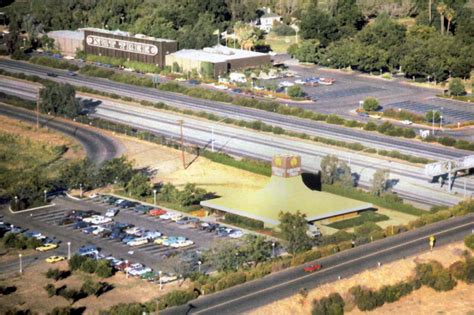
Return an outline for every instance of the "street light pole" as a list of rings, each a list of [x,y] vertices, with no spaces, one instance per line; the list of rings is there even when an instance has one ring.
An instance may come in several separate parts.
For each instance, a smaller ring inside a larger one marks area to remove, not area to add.
[[[71,243],[70,241],[67,242],[68,248],[68,260],[72,259],[71,258],[71,253],[70,249]]]
[[[200,261],[198,261],[198,270],[200,274],[201,272],[201,266],[202,262]]]
[[[19,268],[20,266],[19,271],[21,275],[23,272],[22,259],[22,255],[20,252],[19,257]]]
[[[80,185],[80,198],[84,197],[83,196],[83,191],[82,187],[83,187],[82,183],[78,184]]]
[[[45,188],[44,193],[44,201],[46,204],[47,200],[47,191]]]
[[[432,133],[433,137],[435,133],[434,129],[435,119],[435,111],[433,108],[432,113]]]
[[[157,190],[155,189],[153,190],[154,198],[154,204],[156,207],[156,198]]]
[[[272,242],[272,258],[276,257],[275,256],[275,249],[274,251],[275,247],[275,242]]]

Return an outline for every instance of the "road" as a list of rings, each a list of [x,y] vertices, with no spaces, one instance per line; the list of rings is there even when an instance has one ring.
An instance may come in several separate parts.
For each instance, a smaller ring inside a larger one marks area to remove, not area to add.
[[[88,157],[92,161],[98,164],[100,164],[105,161],[119,156],[123,153],[124,148],[118,141],[90,128],[86,126],[70,122],[60,119],[44,116],[40,116],[40,125],[56,130],[78,140],[85,149]],[[29,111],[3,104],[0,103],[0,114],[12,118],[36,124],[36,116],[34,112]]]
[[[437,240],[436,246],[445,245],[452,242],[462,240],[464,236],[474,231],[474,214],[468,215],[470,216],[454,218],[427,226],[345,251],[313,262],[321,264],[323,268],[319,271],[314,273],[305,273],[300,266],[266,276],[262,279],[252,281],[214,294],[202,296],[190,302],[195,307],[190,309],[188,305],[173,308],[163,311],[163,315],[202,314],[240,314],[281,299],[296,294],[302,288],[311,289],[325,283],[338,281],[338,277],[346,278],[368,269],[376,268],[379,262],[384,264],[429,250],[428,237],[434,234]]]
[[[446,159],[468,155],[472,152],[458,150],[453,148],[438,146],[413,140],[390,137],[379,134],[366,132],[361,130],[297,118],[250,108],[241,107],[229,104],[189,97],[185,95],[119,83],[103,79],[78,75],[74,77],[67,76],[66,71],[43,67],[23,62],[1,59],[0,67],[8,71],[36,75],[60,82],[67,82],[76,86],[86,86],[101,91],[131,97],[136,100],[146,100],[154,102],[163,102],[169,105],[184,109],[189,109],[197,111],[206,111],[225,117],[248,120],[258,120],[271,125],[278,126],[291,131],[304,132],[308,134],[339,140],[351,142],[358,142],[371,147],[382,149],[391,149],[410,154],[427,157],[434,159]],[[55,72],[59,77],[55,78],[47,77],[46,72]]]

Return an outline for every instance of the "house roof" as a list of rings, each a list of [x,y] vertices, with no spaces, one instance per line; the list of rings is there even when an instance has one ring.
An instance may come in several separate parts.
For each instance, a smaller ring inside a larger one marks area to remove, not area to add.
[[[265,54],[252,51],[243,50],[239,49],[235,49],[220,45],[212,47],[206,48],[201,50],[189,49],[184,49],[177,51],[169,55],[186,58],[194,60],[217,63],[222,62],[226,62],[229,60],[245,58],[260,56],[264,56]]]
[[[339,215],[368,209],[373,207],[372,204],[324,192],[310,190],[303,182],[301,175],[291,177],[286,177],[272,176],[268,184],[260,190],[254,193],[242,193],[237,192],[233,195],[205,201],[201,202],[202,206],[227,212],[243,216],[262,221],[270,225],[275,225],[279,224],[279,211],[295,213],[299,210],[300,212],[306,214],[307,221],[315,221]]]

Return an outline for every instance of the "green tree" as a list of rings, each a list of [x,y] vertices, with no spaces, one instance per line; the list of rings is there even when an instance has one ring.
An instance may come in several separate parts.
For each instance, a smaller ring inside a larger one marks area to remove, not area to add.
[[[333,184],[337,182],[341,183],[344,186],[353,186],[353,182],[350,168],[348,166],[344,161],[340,161],[336,156],[332,155],[326,155],[321,161],[320,168],[321,166],[321,179],[323,183],[328,184]]]
[[[339,39],[340,35],[337,28],[336,21],[326,12],[314,9],[305,14],[301,19],[300,28],[300,34],[303,39],[317,39],[322,47],[326,47],[332,42]]]
[[[113,275],[113,270],[108,261],[106,260],[99,260],[96,265],[96,267],[94,271],[99,277],[103,278],[107,278]]]
[[[159,192],[159,198],[164,201],[167,202],[173,202],[177,199],[178,193],[178,191],[175,186],[170,183],[166,183],[166,184],[162,186]]]
[[[441,119],[441,115],[439,111],[428,111],[427,113],[426,111],[425,117],[427,122],[433,122],[433,119],[435,123],[439,123]]]
[[[90,279],[86,279],[83,284],[80,290],[88,295],[96,295],[99,293],[103,286],[101,283],[95,282]]]
[[[319,300],[315,300],[313,304],[312,315],[344,315],[344,309],[345,303],[339,293],[333,293],[328,296],[322,298]]]
[[[118,183],[124,185],[129,182],[134,174],[132,163],[124,156],[120,157],[109,160],[103,163],[98,173],[97,177],[97,181],[99,185],[104,186],[104,185]]]
[[[465,88],[463,83],[460,78],[454,78],[450,81],[449,86],[449,90],[451,95],[458,96],[466,94]]]
[[[315,40],[305,40],[298,46],[294,53],[295,58],[299,60],[300,62],[317,63],[318,61],[319,53],[318,55],[319,47],[319,41]]]
[[[305,93],[303,89],[298,85],[295,85],[287,88],[287,93],[289,97],[294,98],[300,98],[305,96]]]
[[[150,181],[149,177],[142,173],[136,173],[127,184],[126,187],[126,191],[135,196],[139,196],[141,197],[152,194],[151,193],[151,188]]]
[[[40,97],[39,106],[41,111],[44,112],[67,117],[72,118],[76,117],[80,111],[81,108],[79,103],[76,99],[74,86],[68,84],[48,83],[40,90]]]
[[[311,238],[307,235],[308,225],[306,220],[306,216],[298,211],[297,213],[293,214],[289,212],[280,212],[279,217],[280,221],[279,228],[281,232],[282,238],[288,242],[288,253],[294,254],[305,251],[311,249]]]
[[[379,196],[381,195],[389,189],[388,181],[390,176],[390,171],[385,169],[377,169],[373,176],[372,183],[371,191],[374,195]]]
[[[372,97],[367,97],[363,102],[363,108],[366,112],[377,111],[380,107],[379,101],[376,99]]]
[[[197,185],[188,183],[189,184],[186,184],[183,190],[178,193],[178,197],[177,198],[181,206],[188,206],[196,204],[199,204],[200,201],[205,200],[207,193],[204,189],[196,187],[196,186]]]
[[[352,36],[356,31],[361,29],[365,25],[365,20],[359,8],[356,0],[338,0],[334,6],[333,15],[336,21],[337,26],[342,36]]]

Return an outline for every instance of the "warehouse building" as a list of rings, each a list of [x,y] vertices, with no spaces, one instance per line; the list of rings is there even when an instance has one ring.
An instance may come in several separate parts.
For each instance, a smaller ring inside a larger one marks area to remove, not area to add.
[[[93,28],[84,28],[84,49],[86,54],[91,54],[119,58],[146,63],[154,64],[160,67],[164,67],[166,56],[177,51],[178,43],[174,40],[155,38],[140,34],[132,34],[128,32],[118,31],[111,31]]]
[[[221,75],[225,75],[231,71],[271,64],[271,57],[267,54],[244,50],[231,48],[219,45],[209,48],[205,48],[201,50],[185,49],[167,55],[166,60],[166,65],[172,68],[176,72],[186,73],[194,70],[203,75],[211,76],[215,78]]]
[[[74,57],[77,51],[84,50],[84,32],[79,30],[78,31],[62,30],[57,31],[52,31],[47,34],[48,37],[54,39],[54,44],[56,49],[60,51],[62,55]]]
[[[306,215],[308,223],[319,221],[333,221],[355,216],[360,212],[373,208],[372,204],[324,192],[309,189],[303,181],[301,173],[301,157],[293,155],[276,155],[272,161],[272,176],[268,184],[260,190],[253,193],[236,192],[236,194],[200,202],[202,206],[226,213],[230,213],[264,222],[265,226],[277,226],[279,222],[279,215],[280,211],[294,213],[298,211]]]

